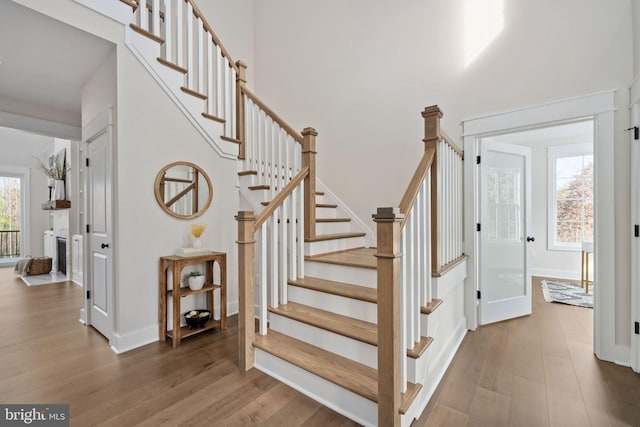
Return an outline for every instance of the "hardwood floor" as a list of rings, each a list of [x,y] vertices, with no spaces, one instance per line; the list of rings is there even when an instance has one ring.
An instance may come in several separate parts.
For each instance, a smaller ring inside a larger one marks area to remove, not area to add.
[[[202,334],[189,339],[176,349],[165,343],[157,342],[121,355],[114,354],[103,337],[93,329],[77,322],[83,298],[81,288],[70,282],[30,287],[14,276],[12,268],[0,268],[0,403],[70,403],[71,426],[157,426],[161,425],[202,426],[352,426],[356,424],[272,378],[256,370],[244,373],[237,367],[237,317],[231,317],[226,331]]]
[[[154,343],[118,356],[113,353],[102,336],[77,321],[82,300],[81,288],[69,282],[29,288],[13,275],[12,269],[0,268],[0,403],[70,403],[72,426],[192,425],[197,426],[352,426],[356,424],[259,371],[240,372],[237,366],[237,319],[230,318],[228,330],[192,337],[175,350],[165,343]],[[483,327],[468,333],[434,397],[414,426],[543,426],[560,425],[583,426],[640,426],[640,377],[627,368],[599,361],[592,354],[592,310],[543,302],[538,282],[534,282],[533,315]]]
[[[593,310],[543,301],[539,278],[533,278],[533,315],[481,327],[477,331],[468,333],[438,389],[420,418],[413,423],[413,427],[434,426],[613,426],[640,426],[640,376],[634,373],[631,369],[598,360],[592,352],[593,322]]]

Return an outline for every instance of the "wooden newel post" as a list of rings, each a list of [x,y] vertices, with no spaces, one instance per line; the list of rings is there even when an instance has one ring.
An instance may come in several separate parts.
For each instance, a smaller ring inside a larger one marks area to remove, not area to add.
[[[440,241],[439,230],[438,204],[440,199],[438,178],[439,158],[439,141],[441,137],[440,120],[444,115],[437,105],[426,107],[422,114],[425,124],[425,138],[423,139],[425,146],[425,151],[432,147],[434,151],[434,157],[430,172],[431,176],[431,240],[432,273],[438,272],[440,268],[440,264],[439,249],[438,245]]]
[[[247,65],[242,61],[237,61],[236,64],[238,68],[238,72],[236,78],[236,127],[237,125],[236,133],[236,137],[240,142],[238,158],[241,159],[245,159],[246,142],[245,139],[245,115],[244,94],[242,89],[246,87],[247,80],[246,75]]]
[[[254,236],[255,214],[250,211],[240,211],[236,217],[238,224],[238,276],[239,298],[238,335],[239,365],[244,372],[254,367],[254,349],[253,345],[255,337],[254,304],[255,306],[254,273],[255,241]]]
[[[303,167],[309,166],[309,173],[304,182],[304,235],[305,239],[310,239],[316,237],[316,157],[317,153],[316,148],[316,137],[318,133],[315,129],[308,127],[302,131],[303,141],[302,155]]]
[[[401,223],[404,217],[397,208],[378,208],[377,212],[373,217],[377,225],[377,282],[378,296],[377,313],[378,335],[378,426],[400,426],[401,383],[401,358],[404,353],[401,348],[401,328],[400,273],[402,252],[400,252],[401,228]]]

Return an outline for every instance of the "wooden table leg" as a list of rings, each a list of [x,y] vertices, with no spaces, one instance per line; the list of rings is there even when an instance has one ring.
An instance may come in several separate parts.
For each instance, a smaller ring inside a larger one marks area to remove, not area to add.
[[[227,288],[226,265],[226,253],[221,257],[220,264],[220,301],[221,323],[221,329],[227,329]]]
[[[585,274],[585,293],[587,293],[588,295],[589,289],[589,254],[587,251],[585,254],[585,265],[586,269]]]
[[[174,267],[173,276],[173,293],[172,291],[173,299],[173,338],[172,345],[174,349],[180,344],[181,336],[181,315],[180,311],[181,301],[181,297],[180,286],[181,288],[180,276],[182,269],[181,263],[175,263],[173,269]]]
[[[584,288],[585,285],[584,280],[585,262],[585,250],[581,251],[581,288]]]
[[[160,302],[159,305],[159,339],[164,342],[166,341],[167,325],[167,265],[166,261],[162,260],[160,262],[159,276],[160,274],[159,297]]]

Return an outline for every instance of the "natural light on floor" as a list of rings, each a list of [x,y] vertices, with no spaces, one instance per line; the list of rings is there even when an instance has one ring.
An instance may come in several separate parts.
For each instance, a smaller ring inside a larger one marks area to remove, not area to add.
[[[504,0],[465,0],[464,7],[464,42],[465,68],[478,57],[485,49],[502,31],[504,27]]]

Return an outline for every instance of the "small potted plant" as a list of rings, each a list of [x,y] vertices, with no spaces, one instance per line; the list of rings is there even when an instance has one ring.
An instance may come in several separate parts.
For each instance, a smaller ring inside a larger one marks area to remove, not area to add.
[[[203,288],[205,280],[205,276],[201,272],[197,271],[193,271],[186,275],[188,285],[191,290],[199,290]]]

